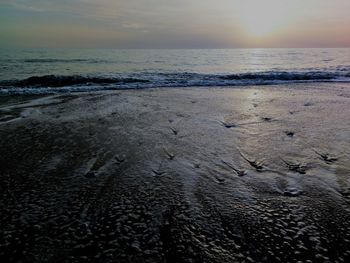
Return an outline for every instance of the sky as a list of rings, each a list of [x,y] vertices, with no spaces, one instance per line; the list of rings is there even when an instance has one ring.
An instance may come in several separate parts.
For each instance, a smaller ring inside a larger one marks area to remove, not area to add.
[[[350,0],[345,0],[0,0],[0,47],[30,47],[103,48],[249,48],[272,47],[350,47]]]

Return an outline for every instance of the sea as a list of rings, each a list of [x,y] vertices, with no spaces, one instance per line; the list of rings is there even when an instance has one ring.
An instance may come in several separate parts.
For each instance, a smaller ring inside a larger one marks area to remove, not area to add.
[[[0,49],[0,95],[25,94],[42,94],[127,89],[138,89],[164,87],[168,88],[179,87],[210,87],[215,86],[230,87],[258,85],[269,85],[295,83],[324,82],[350,82],[350,48],[314,49],[210,49],[148,50],[93,49]]]

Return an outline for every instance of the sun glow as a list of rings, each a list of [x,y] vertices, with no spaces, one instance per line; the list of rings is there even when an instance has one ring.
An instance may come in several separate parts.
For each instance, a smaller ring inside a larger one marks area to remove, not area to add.
[[[271,0],[245,0],[240,3],[239,8],[239,22],[243,30],[248,34],[255,37],[260,37],[265,36],[282,29],[290,24],[292,19],[295,14],[295,5],[298,1]]]

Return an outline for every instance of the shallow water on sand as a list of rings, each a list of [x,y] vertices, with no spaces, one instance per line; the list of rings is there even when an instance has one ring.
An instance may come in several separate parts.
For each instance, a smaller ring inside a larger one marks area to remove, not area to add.
[[[124,91],[31,98],[24,97],[24,102],[2,101],[0,106],[1,192],[0,207],[1,223],[0,258],[12,261],[52,261],[155,262],[295,262],[348,262],[350,258],[350,128],[350,88],[344,84],[266,86],[265,88],[153,89],[138,91]]]

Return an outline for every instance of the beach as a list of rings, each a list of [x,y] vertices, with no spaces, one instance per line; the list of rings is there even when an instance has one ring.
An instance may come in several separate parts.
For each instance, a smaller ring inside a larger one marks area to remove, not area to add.
[[[350,86],[346,83],[311,83],[267,86],[192,88],[162,88],[30,96],[6,96],[0,98],[0,225],[0,258],[2,262],[76,262],[80,261],[121,262],[350,262]]]

